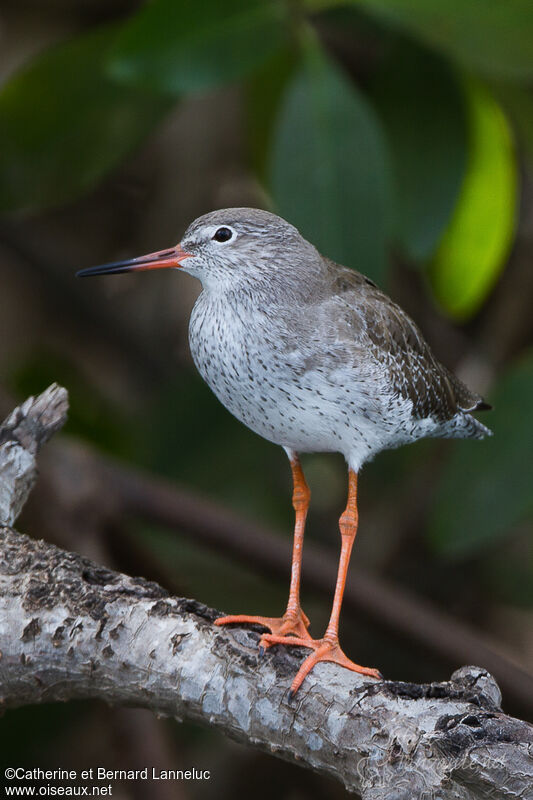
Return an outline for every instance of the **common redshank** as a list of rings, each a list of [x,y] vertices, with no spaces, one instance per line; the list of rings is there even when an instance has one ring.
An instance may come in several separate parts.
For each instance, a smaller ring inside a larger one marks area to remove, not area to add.
[[[80,277],[171,267],[178,268],[200,279],[203,289],[190,316],[189,335],[191,354],[201,375],[226,408],[253,431],[284,448],[292,468],[295,523],[290,589],[287,609],[281,618],[234,614],[216,619],[216,625],[255,623],[267,628],[260,641],[260,653],[273,645],[297,645],[311,650],[292,682],[289,697],[293,696],[317,662],[332,661],[371,678],[381,678],[379,671],[353,663],[340,648],[338,636],[339,617],[350,556],[358,525],[357,477],[362,465],[383,449],[392,448],[426,437],[482,438],[491,432],[470,414],[490,407],[436,359],[415,323],[368,278],[321,255],[292,225],[272,213],[250,208],[231,208],[208,213],[191,223],[178,246],[141,257],[82,270]],[[300,605],[300,582],[304,528],[311,495],[298,456],[299,452],[342,452],[348,466],[348,500],[340,519],[341,551],[331,616],[323,638],[313,639],[308,632],[309,621]]]

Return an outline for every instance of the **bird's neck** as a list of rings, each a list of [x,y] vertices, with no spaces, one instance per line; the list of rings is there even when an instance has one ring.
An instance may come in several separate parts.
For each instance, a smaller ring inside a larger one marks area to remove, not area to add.
[[[298,270],[282,270],[273,265],[259,274],[256,270],[252,274],[242,273],[228,277],[228,280],[218,280],[212,283],[208,280],[203,282],[204,301],[211,303],[227,302],[233,305],[237,304],[252,311],[256,308],[293,306],[297,304],[301,306],[318,301],[325,289],[324,273],[319,270],[306,270],[304,274]]]

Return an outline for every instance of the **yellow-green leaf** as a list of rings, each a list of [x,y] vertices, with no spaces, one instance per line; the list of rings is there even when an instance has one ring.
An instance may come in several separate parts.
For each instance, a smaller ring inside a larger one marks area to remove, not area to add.
[[[470,144],[467,168],[458,202],[450,223],[441,241],[431,268],[430,277],[435,297],[444,310],[456,319],[467,319],[479,309],[503,268],[511,247],[516,222],[517,206],[517,166],[510,129],[502,110],[485,86],[470,81],[465,88],[469,110]]]

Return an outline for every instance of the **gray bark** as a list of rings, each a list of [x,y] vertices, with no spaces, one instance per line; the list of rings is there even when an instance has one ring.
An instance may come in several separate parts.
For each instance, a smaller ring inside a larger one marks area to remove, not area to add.
[[[292,702],[288,703],[288,688],[306,650],[277,647],[258,659],[258,632],[249,628],[218,629],[212,624],[218,613],[193,600],[171,597],[157,584],[118,574],[42,541],[35,541],[5,526],[0,529],[0,702],[5,708],[75,698],[101,698],[109,703],[141,706],[179,719],[188,718],[219,728],[226,735],[334,777],[367,800],[506,798],[533,798],[533,727],[502,712],[500,691],[491,675],[478,667],[463,667],[447,682],[424,685],[389,681],[372,682],[332,664],[318,664]],[[36,448],[20,437],[17,444],[32,456]],[[64,414],[57,406],[49,421],[52,428]],[[18,505],[24,492],[17,489]]]
[[[68,395],[65,389],[53,383],[48,389],[36,398],[30,397],[10,414],[0,427],[0,523],[11,525],[15,522],[33,486],[37,476],[35,456],[41,446],[65,423],[68,407]]]

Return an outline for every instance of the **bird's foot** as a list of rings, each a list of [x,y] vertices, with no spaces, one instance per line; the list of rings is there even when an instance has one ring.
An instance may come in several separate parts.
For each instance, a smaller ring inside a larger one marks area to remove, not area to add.
[[[289,643],[293,642],[293,636],[306,643],[314,641],[307,631],[309,624],[309,620],[301,608],[299,608],[295,611],[287,611],[281,618],[274,618],[261,616],[239,615],[231,615],[219,618],[214,623],[219,626],[230,624],[255,624],[263,626],[270,630],[271,635],[284,639],[287,638]],[[259,644],[261,656],[267,648],[271,646],[268,634],[263,634]]]
[[[376,669],[360,666],[349,659],[342,650],[337,639],[327,637],[317,640],[302,638],[264,634],[262,638],[267,641],[269,645],[281,644],[306,647],[314,650],[303,662],[291,685],[289,693],[289,700],[292,699],[302,684],[305,678],[318,662],[332,662],[350,670],[375,679],[383,679],[381,673]]]

